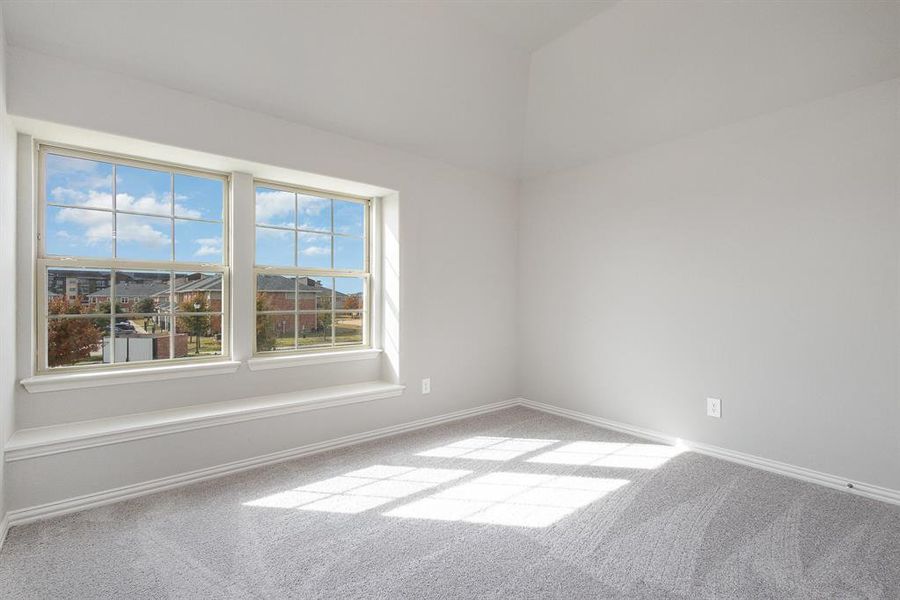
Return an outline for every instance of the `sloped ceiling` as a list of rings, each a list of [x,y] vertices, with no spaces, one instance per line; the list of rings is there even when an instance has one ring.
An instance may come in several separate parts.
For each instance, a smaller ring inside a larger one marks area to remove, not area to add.
[[[900,76],[900,2],[867,0],[731,2],[717,0],[684,2],[656,1],[622,2],[536,51],[532,56],[523,174],[534,175],[582,164],[862,86]]]
[[[9,43],[349,136],[466,167],[514,177],[558,170],[880,80],[900,76],[900,2],[870,0],[737,2],[705,1],[579,1],[265,2],[98,2],[14,1],[2,3]]]

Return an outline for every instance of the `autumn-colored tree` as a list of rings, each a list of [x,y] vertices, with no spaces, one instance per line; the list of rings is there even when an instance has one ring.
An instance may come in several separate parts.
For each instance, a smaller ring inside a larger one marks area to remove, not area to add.
[[[86,318],[71,318],[55,319],[51,318],[48,323],[48,365],[51,367],[71,365],[89,358],[92,353],[101,347],[103,332],[94,319]],[[49,315],[79,315],[87,312],[78,299],[71,303],[62,297],[57,297],[50,300],[48,306]]]
[[[273,319],[270,316],[258,314],[260,313],[271,309],[267,297],[262,293],[257,293],[256,302],[257,319],[256,328],[256,341],[257,351],[267,351],[274,350],[276,344],[277,336]]]
[[[343,309],[353,310],[357,310],[362,308],[361,299],[359,295],[354,294],[347,297],[344,303]]]
[[[200,337],[204,335],[208,335],[211,323],[211,319],[210,315],[198,314],[191,314],[178,317],[176,326],[178,331],[184,331],[194,336],[195,342],[196,353],[200,354]],[[210,310],[209,304],[205,296],[201,293],[197,293],[183,299],[179,304],[179,310],[183,313],[200,312],[198,313],[207,312]]]

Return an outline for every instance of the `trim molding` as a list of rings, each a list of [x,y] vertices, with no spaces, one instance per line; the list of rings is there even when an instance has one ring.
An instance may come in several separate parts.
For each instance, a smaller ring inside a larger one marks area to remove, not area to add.
[[[519,405],[555,415],[667,444],[680,444],[697,453],[752,467],[795,479],[893,504],[900,505],[900,491],[872,484],[858,482],[842,477],[712,445],[690,441],[649,429],[642,428],[541,402],[520,398]]]
[[[258,371],[315,364],[376,359],[383,353],[381,349],[364,348],[364,349],[339,350],[306,354],[294,354],[279,356],[256,356],[246,360],[250,371]]]
[[[6,516],[9,528],[38,520],[62,515],[175,488],[255,468],[354,445],[503,409],[519,405],[519,399],[512,399],[445,414],[311,444],[260,456],[112,489],[8,512]]]
[[[91,421],[19,430],[8,441],[5,450],[5,462],[11,462],[170,434],[264,418],[377,400],[400,396],[406,387],[402,385],[379,382],[366,383],[315,389],[299,392],[187,407]]]
[[[1,551],[5,541],[10,527],[9,516],[7,512],[0,519],[0,549]]]
[[[23,379],[19,382],[30,393],[37,393],[146,382],[191,377],[230,374],[236,372],[242,364],[238,361],[226,360],[215,360],[217,361],[195,362],[183,364],[153,366],[140,368],[112,369],[104,371],[85,371],[74,373],[41,374]]]

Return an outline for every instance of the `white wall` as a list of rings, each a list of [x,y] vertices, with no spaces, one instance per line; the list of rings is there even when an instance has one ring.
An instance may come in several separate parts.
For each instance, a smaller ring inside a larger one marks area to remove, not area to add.
[[[2,15],[0,15],[0,232],[0,273],[7,284],[0,289],[0,305],[3,309],[0,313],[0,462],[3,458],[3,448],[14,428],[15,359],[16,299],[15,276],[15,236],[10,233],[16,223],[16,205],[15,132],[6,113],[5,35],[3,28]],[[0,472],[0,522],[6,514],[6,486],[2,472]]]
[[[678,436],[900,490],[900,404],[898,398],[900,247],[900,80],[894,79],[522,183],[519,243],[519,382],[522,396]],[[723,405],[721,420],[705,417],[705,397],[720,397]]]
[[[313,442],[509,398],[514,395],[515,187],[512,181],[458,168],[102,71],[12,47],[9,51],[9,105],[11,114],[377,185],[399,191],[399,215],[402,379],[411,385],[400,398],[297,415],[274,422],[261,435],[256,424],[132,444],[129,448],[113,447],[7,464],[7,473],[15,484],[11,505],[18,508]],[[30,394],[19,388],[16,398],[16,421],[20,428],[372,379],[381,376],[380,366],[341,363],[261,372],[240,371],[234,375],[145,384],[56,393]],[[419,378],[431,376],[433,391],[428,397],[419,394]]]

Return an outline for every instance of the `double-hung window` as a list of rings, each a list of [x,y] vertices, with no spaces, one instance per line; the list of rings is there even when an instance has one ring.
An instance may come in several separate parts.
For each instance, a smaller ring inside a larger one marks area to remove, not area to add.
[[[255,246],[256,318],[255,354],[337,350],[369,346],[370,300],[369,236],[371,199],[256,181],[256,242]]]
[[[37,146],[39,202],[38,211],[37,297],[37,371],[86,368],[99,369],[135,363],[218,359],[229,352],[229,282],[227,240],[229,179],[227,174],[41,144]]]

